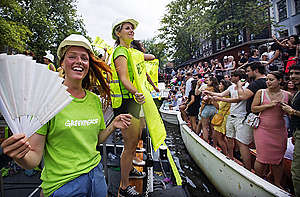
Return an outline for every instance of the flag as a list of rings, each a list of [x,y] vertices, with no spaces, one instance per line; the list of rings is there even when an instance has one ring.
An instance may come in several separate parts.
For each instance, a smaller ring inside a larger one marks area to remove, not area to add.
[[[93,43],[92,44],[92,45],[102,49],[106,48],[107,49],[107,53],[110,55],[112,54],[114,49],[109,45],[102,39],[98,36],[97,35]]]
[[[135,49],[130,48],[129,51],[132,57],[132,68],[134,76],[134,84],[140,94],[142,92],[145,98],[145,103],[142,105],[145,117],[146,122],[149,130],[149,134],[150,134],[154,151],[157,151],[161,144],[163,144],[166,137],[166,131],[163,122],[156,106],[150,93],[145,86],[147,82],[146,77],[146,67],[144,59],[144,54],[141,52]]]
[[[146,71],[150,77],[156,87],[158,84],[158,76],[159,60],[157,59],[155,59],[151,61],[145,61],[146,69]],[[154,90],[153,86],[147,81],[146,82],[146,87],[149,91],[150,92]]]

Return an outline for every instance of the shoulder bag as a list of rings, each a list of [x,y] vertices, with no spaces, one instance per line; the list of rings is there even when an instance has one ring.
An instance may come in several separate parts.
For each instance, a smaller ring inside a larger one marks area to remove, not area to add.
[[[258,128],[260,121],[260,113],[257,115],[253,113],[249,113],[246,117],[245,122],[245,124],[253,128]],[[260,104],[264,103],[263,102],[264,93],[265,89],[262,89],[261,100]]]

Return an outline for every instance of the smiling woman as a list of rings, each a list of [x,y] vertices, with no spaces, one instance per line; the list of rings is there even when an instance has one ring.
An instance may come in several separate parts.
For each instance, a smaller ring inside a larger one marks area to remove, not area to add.
[[[98,96],[87,90],[93,85],[97,87],[104,98],[109,98],[110,90],[102,73],[105,72],[109,75],[110,71],[109,66],[105,64],[102,60],[97,59],[93,53],[89,42],[84,36],[72,34],[68,37],[60,44],[57,52],[61,65],[65,72],[65,79],[63,83],[73,98],[72,102],[28,139],[24,134],[13,135],[1,144],[4,153],[11,157],[21,166],[26,169],[31,169],[38,166],[44,154],[44,166],[41,177],[44,196],[58,197],[65,196],[95,196],[103,197],[107,196],[107,188],[101,163],[101,154],[96,150],[96,146],[104,141],[116,128],[123,129],[127,129],[131,123],[131,115],[127,114],[121,114],[115,117],[111,124],[106,128],[104,121],[102,110],[102,105]],[[97,79],[100,83],[94,84]]]

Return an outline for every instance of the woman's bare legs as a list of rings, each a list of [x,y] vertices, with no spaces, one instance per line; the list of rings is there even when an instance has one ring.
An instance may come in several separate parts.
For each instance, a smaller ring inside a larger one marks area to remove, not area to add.
[[[201,132],[202,124],[202,120],[200,120],[202,119],[198,120],[198,125],[197,123],[196,131],[195,131],[198,136]]]
[[[180,105],[179,107],[179,111],[180,109],[182,119],[186,122],[188,122],[188,116],[186,112],[185,113],[186,105],[182,104],[184,105]]]
[[[251,158],[249,146],[245,144],[238,141],[237,142],[241,156],[242,156],[243,163],[245,168],[249,170],[250,172],[251,168]]]
[[[212,128],[212,133],[213,147],[216,148],[218,143],[217,138],[217,133],[219,133],[219,132],[213,129]]]
[[[254,167],[255,173],[259,176],[263,178],[264,178],[267,165],[259,162],[260,161],[255,160]]]
[[[195,132],[197,128],[196,117],[197,116],[189,116],[189,117],[191,121],[192,130]]]
[[[210,128],[209,122],[209,118],[205,118],[201,117],[202,123],[203,138],[208,144],[209,142],[209,126]]]
[[[136,149],[138,142],[140,131],[140,120],[134,117],[131,120],[131,124],[128,129],[122,130],[122,134],[124,141],[124,148],[121,157],[120,165],[121,167],[121,181],[120,186],[122,189],[126,189],[126,188],[129,184],[129,172],[131,171],[132,167],[132,162]]]
[[[228,147],[228,154],[229,158],[233,160],[234,159],[233,154],[234,149],[235,145],[234,138],[231,138],[227,137]]]
[[[140,131],[138,141],[139,143],[139,141],[142,137],[143,128],[144,130],[146,127],[145,117],[144,119],[144,117],[140,117]],[[137,157],[136,156],[136,150],[135,148],[134,155],[134,159],[132,159],[138,162],[141,162],[142,160]]]
[[[227,156],[228,156],[228,151],[227,144],[225,140],[225,135],[219,132],[215,131],[216,133],[217,141],[222,150],[223,154]]]
[[[283,162],[281,161],[282,162],[278,165],[271,165],[272,173],[274,177],[274,184],[279,187],[282,188],[284,188],[281,185],[281,181],[283,174]]]

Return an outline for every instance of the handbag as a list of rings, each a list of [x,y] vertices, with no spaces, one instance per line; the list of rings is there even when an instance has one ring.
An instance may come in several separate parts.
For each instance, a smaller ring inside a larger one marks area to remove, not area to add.
[[[256,129],[257,128],[258,128],[260,121],[260,112],[259,115],[257,115],[253,113],[249,113],[246,117],[245,121],[244,121],[246,125],[250,126],[251,127]],[[263,103],[264,91],[265,91],[263,88],[261,96],[261,104]]]
[[[245,123],[247,125],[253,128],[258,128],[260,121],[259,115],[257,115],[253,113],[249,113],[246,118]]]
[[[215,126],[219,126],[222,125],[222,124],[224,120],[224,116],[222,113],[218,113],[214,115],[211,121],[211,124]],[[228,114],[226,113],[231,109],[229,108],[224,114]]]
[[[220,126],[222,123],[224,119],[224,115],[222,114],[217,113],[217,114],[214,115],[211,121],[211,124],[215,126]]]

